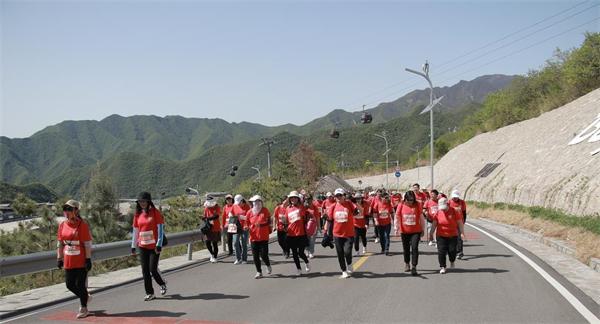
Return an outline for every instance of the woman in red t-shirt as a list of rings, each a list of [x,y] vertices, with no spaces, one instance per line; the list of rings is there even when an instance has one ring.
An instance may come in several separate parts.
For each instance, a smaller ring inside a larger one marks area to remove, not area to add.
[[[246,213],[249,228],[249,232],[254,263],[257,271],[254,279],[258,279],[262,277],[262,268],[260,259],[262,259],[267,267],[267,274],[271,274],[272,270],[268,255],[268,247],[269,235],[271,232],[271,222],[269,210],[263,206],[262,196],[256,195],[249,200],[253,207]]]
[[[367,226],[366,218],[369,214],[369,202],[363,200],[363,196],[359,193],[355,193],[353,203],[355,203],[358,209],[358,214],[354,215],[353,219],[355,232],[354,239],[354,248],[357,257],[360,256],[359,250],[359,246],[361,241],[363,246],[362,253],[366,254],[367,242],[366,234],[368,225]]]
[[[206,243],[207,248],[211,254],[210,261],[212,263],[216,263],[218,255],[218,244],[221,239],[221,227],[219,218],[221,214],[221,209],[217,202],[215,198],[211,196],[207,196],[204,205],[204,212],[202,217],[204,221],[210,224],[210,231],[204,235]]]
[[[139,250],[141,265],[146,295],[144,300],[149,301],[155,299],[152,281],[152,277],[160,286],[161,295],[165,295],[167,291],[166,283],[158,270],[159,257],[162,250],[164,235],[164,221],[160,212],[154,205],[151,199],[151,194],[148,192],[141,192],[136,203],[136,212],[133,219],[132,250],[134,256],[136,252],[136,246]]]
[[[424,234],[425,220],[422,211],[422,206],[417,201],[413,191],[407,191],[404,196],[404,202],[402,202],[398,205],[396,213],[396,232],[400,231],[403,247],[403,252],[406,272],[410,271],[413,276],[417,275],[417,268],[419,253],[418,247],[419,245],[420,239]],[[411,267],[411,256],[412,258],[412,270]]]
[[[297,271],[297,275],[301,275],[301,270],[299,258],[301,258],[305,263],[305,268],[306,272],[310,271],[309,261],[305,253],[305,249],[308,244],[308,240],[305,229],[306,225],[306,215],[304,207],[300,201],[300,197],[297,191],[292,191],[288,196],[288,200],[285,204],[286,208],[286,218],[287,222],[286,233],[286,244],[291,250],[294,261]]]
[[[394,213],[393,208],[391,205],[390,197],[387,193],[383,193],[381,202],[376,203],[374,209],[373,213],[376,227],[376,231],[378,232],[381,246],[381,253],[386,255],[390,255],[389,251],[390,241],[391,224]]]
[[[345,191],[341,187],[335,190],[334,195],[336,199],[336,204],[333,205],[328,216],[327,228],[333,235],[338,259],[342,273],[341,278],[347,278],[351,275],[353,270],[352,265],[352,247],[354,239],[355,230],[354,229],[354,221],[353,217],[357,210],[356,206],[350,201],[345,199]]]
[[[277,232],[278,242],[283,252],[283,256],[288,259],[290,255],[290,249],[286,242],[287,231],[286,230],[287,225],[286,208],[284,204],[287,199],[287,196],[283,196],[282,203],[276,206],[273,212],[273,226]]]
[[[65,280],[67,288],[77,296],[80,300],[80,308],[76,318],[85,318],[89,313],[87,307],[92,295],[88,295],[87,286],[87,275],[92,267],[91,259],[92,245],[92,239],[88,224],[79,216],[79,202],[75,200],[68,200],[63,206],[63,213],[66,219],[59,225],[57,235],[57,267],[60,269],[64,267],[65,271]]]
[[[458,213],[452,208],[449,207],[447,198],[440,198],[438,201],[438,210],[433,219],[432,227],[429,235],[431,240],[437,227],[437,237],[438,259],[440,267],[440,273],[442,274],[446,273],[446,255],[448,255],[451,263],[449,268],[454,268],[454,262],[456,258],[459,229],[461,238],[464,240],[464,229],[462,219],[462,215]]]

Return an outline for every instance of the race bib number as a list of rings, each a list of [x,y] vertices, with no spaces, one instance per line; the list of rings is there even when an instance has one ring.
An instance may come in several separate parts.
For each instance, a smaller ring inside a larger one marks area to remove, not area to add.
[[[430,215],[434,215],[436,214],[438,210],[438,206],[431,206],[430,209]]]
[[[247,219],[246,215],[240,215],[239,218],[241,221],[245,221]]]
[[[404,214],[403,216],[403,220],[404,224],[408,226],[412,226],[416,225],[416,216],[413,214]]]
[[[288,212],[288,216],[290,223],[294,223],[300,220],[299,210],[296,210],[289,213]]]
[[[79,241],[66,241],[67,245],[64,247],[64,254],[70,256],[74,256],[79,255],[81,254],[81,250],[79,245]]]
[[[343,223],[348,221],[348,212],[346,211],[336,211],[334,217],[335,221],[339,223]]]
[[[380,211],[379,218],[386,219],[389,217],[388,211],[382,211],[381,213]]]
[[[237,225],[235,224],[228,224],[228,227],[227,232],[230,233],[237,233]]]
[[[140,232],[140,241],[141,245],[150,245],[155,243],[155,241],[153,231],[143,231],[145,232]]]

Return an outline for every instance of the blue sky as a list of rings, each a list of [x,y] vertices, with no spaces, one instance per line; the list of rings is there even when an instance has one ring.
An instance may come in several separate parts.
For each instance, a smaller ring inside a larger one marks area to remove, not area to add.
[[[556,48],[569,49],[580,45],[585,31],[600,31],[600,20],[576,27],[600,17],[600,1],[464,2],[388,1],[384,2],[306,1],[233,2],[181,1],[19,1],[1,0],[0,4],[1,50],[0,136],[27,137],[47,126],[66,120],[100,120],[112,114],[127,116],[145,114],[211,118],[221,118],[231,122],[249,121],[269,125],[292,123],[300,125],[338,108],[353,111],[395,99],[413,89],[426,87],[425,81],[405,72],[404,67],[419,68],[426,58],[431,62],[430,74],[435,86],[445,86],[491,73],[520,74],[540,67]],[[560,12],[566,12],[453,62],[447,62]],[[487,63],[532,45],[532,47],[492,63]]]

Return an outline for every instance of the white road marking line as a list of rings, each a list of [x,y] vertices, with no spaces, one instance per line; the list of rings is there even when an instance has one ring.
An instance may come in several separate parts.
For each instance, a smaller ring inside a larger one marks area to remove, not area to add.
[[[531,259],[513,247],[491,234],[477,226],[470,224],[466,224],[483,233],[507,248],[521,258],[535,270],[550,284],[584,317],[589,323],[600,323],[600,319],[597,317],[589,310],[572,294],[561,284],[557,281]]]

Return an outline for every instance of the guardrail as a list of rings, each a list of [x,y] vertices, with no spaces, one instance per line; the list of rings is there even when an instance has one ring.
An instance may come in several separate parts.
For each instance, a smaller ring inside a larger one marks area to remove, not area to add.
[[[5,277],[51,270],[56,268],[56,250],[17,256],[3,257],[0,260],[0,277]],[[92,259],[95,261],[127,256],[131,254],[131,240],[115,242],[93,245],[92,252]],[[201,240],[201,232],[198,230],[168,234],[168,247],[187,244],[187,250],[188,260],[191,260],[192,252],[192,243]]]

